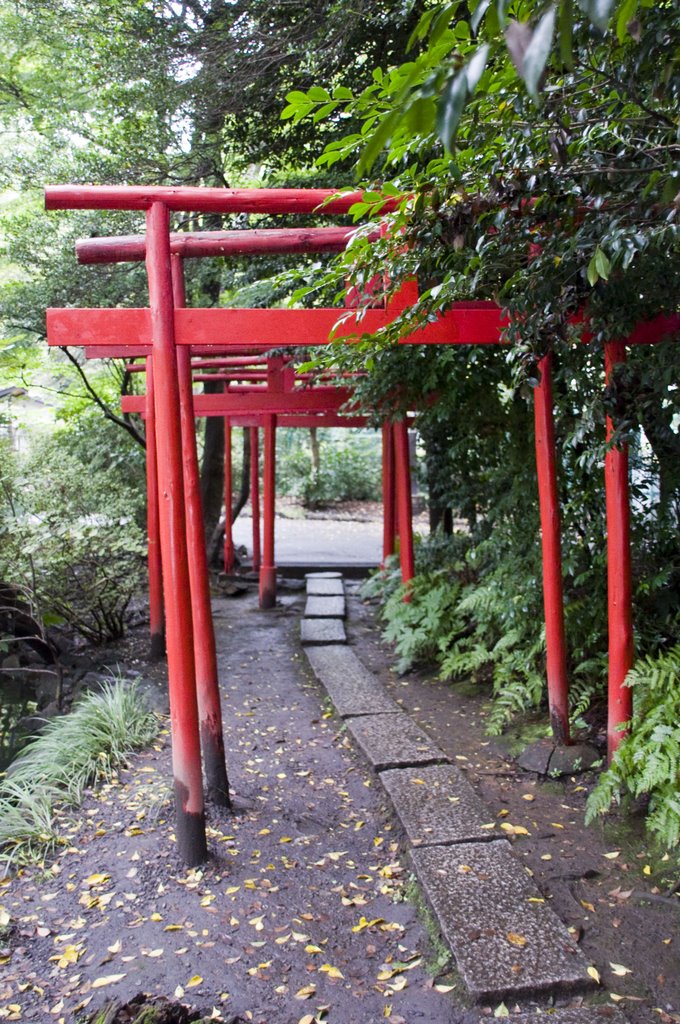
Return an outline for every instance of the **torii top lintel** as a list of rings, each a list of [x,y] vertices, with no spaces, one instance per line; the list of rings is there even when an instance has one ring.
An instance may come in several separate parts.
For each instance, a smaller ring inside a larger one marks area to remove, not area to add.
[[[342,192],[330,189],[267,189],[238,189],[198,187],[144,186],[94,186],[52,185],[45,188],[45,206],[46,210],[71,209],[146,210],[156,203],[162,203],[171,211],[206,213],[299,214],[346,214],[353,205],[365,198],[362,192]],[[380,209],[386,212],[398,206],[401,198],[386,198]]]

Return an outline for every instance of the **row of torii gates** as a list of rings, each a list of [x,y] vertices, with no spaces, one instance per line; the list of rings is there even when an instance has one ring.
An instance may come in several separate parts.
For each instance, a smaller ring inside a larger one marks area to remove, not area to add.
[[[146,236],[90,239],[77,244],[80,262],[99,263],[146,260],[150,307],[142,309],[48,309],[47,334],[50,346],[83,346],[88,358],[145,358],[146,395],[124,399],[123,409],[146,417],[151,629],[158,646],[165,618],[178,848],[186,864],[198,864],[206,857],[202,756],[210,798],[228,807],[229,797],[196,449],[195,416],[218,415],[229,425],[264,431],[263,505],[264,529],[260,575],[260,604],[271,608],[277,595],[274,549],[275,426],[363,426],[367,420],[351,408],[351,380],[322,381],[313,386],[286,358],[264,355],[280,348],[324,346],[331,336],[349,343],[384,328],[417,299],[417,283],[409,281],[381,307],[351,308],[278,309],[187,308],[182,264],[185,258],[342,250],[355,230],[335,227],[170,233],[170,213],[229,214],[346,214],[363,194],[314,189],[231,189],[116,186],[50,186],[46,191],[46,208],[146,211]],[[543,562],[547,687],[552,727],[557,742],[569,743],[569,706],[550,354],[540,362],[540,381],[535,390],[535,437]],[[631,690],[622,685],[633,660],[633,638],[627,449],[609,446],[605,459],[608,572],[609,668],[608,746],[611,757],[632,714]],[[408,583],[414,574],[406,420],[383,426],[384,554],[393,552],[398,529],[403,582]],[[409,344],[477,345],[502,343],[507,320],[495,302],[461,302],[400,341]],[[626,358],[626,345],[653,343],[680,330],[680,314],[640,324],[627,339],[605,342],[605,378]],[[223,393],[193,395],[193,382],[205,379],[204,370],[225,378]],[[254,556],[259,546],[257,444],[252,462]],[[226,509],[225,553],[228,566],[232,555],[229,500]],[[395,200],[387,200],[381,211],[387,215]],[[615,428],[607,419],[607,439]],[[584,324],[583,341],[592,338]]]

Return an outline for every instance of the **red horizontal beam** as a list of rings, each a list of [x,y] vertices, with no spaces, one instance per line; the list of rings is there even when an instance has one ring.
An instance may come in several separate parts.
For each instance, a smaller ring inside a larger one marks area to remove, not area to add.
[[[680,333],[680,314],[672,314],[670,315],[660,315],[649,321],[638,323],[633,329],[630,335],[624,339],[627,345],[635,345],[654,344],[672,336]],[[584,331],[582,337],[585,342],[592,340],[593,334],[589,331]]]
[[[345,249],[356,228],[335,226],[316,228],[261,229],[206,232],[182,232],[170,234],[170,251],[185,258],[266,254],[337,252]],[[133,236],[101,237],[76,241],[76,254],[80,264],[107,264],[121,262],[143,261],[146,255],[145,235]],[[370,237],[378,237],[377,231]]]
[[[277,414],[277,426],[285,428],[314,428],[318,427],[329,428],[333,427],[350,428],[364,428],[370,425],[369,417],[362,416],[344,416],[332,413],[322,414],[284,414]],[[230,415],[228,418],[231,425],[237,427],[248,427],[263,426],[265,415],[253,415]]]
[[[151,343],[146,344],[118,344],[91,346],[85,346],[84,352],[87,359],[99,359],[112,358],[123,359],[144,358],[152,354]],[[195,346],[190,347],[192,357],[199,356],[210,356],[215,354],[216,346]],[[243,350],[248,351],[247,347],[239,348],[239,346],[222,346],[230,352]],[[253,357],[259,362],[259,353],[267,350],[261,346],[255,349],[258,354]],[[254,347],[250,345],[251,353]],[[212,362],[208,365],[218,365]]]
[[[333,329],[335,337],[348,340],[375,333],[395,320],[395,311],[368,308],[359,321],[353,311],[349,317],[341,309],[231,309],[221,308],[193,309],[187,308],[175,310],[175,330],[177,344],[228,350],[232,346],[257,346],[264,350],[284,346],[313,346],[326,344]],[[80,346],[124,349],[133,345],[137,355],[141,346],[151,346],[150,314],[148,309],[47,309],[48,344],[59,346]],[[491,302],[458,304],[432,323],[428,323],[401,341],[413,344],[493,344],[499,342],[501,330],[507,323],[498,306]]]
[[[330,332],[343,314],[341,309],[179,309],[174,312],[177,344],[191,345],[193,355],[208,355],[219,349],[226,351],[244,348],[263,352],[279,346],[310,346],[328,344]],[[87,358],[128,358],[150,354],[150,315],[148,309],[57,309],[47,309],[47,328],[48,344],[58,346],[86,346]],[[494,302],[460,303],[401,341],[406,344],[499,344],[501,331],[509,322]],[[627,344],[653,344],[680,332],[680,314],[662,315],[637,325],[625,340]],[[368,309],[358,322],[353,315],[340,326],[334,336],[350,341],[366,333],[374,333],[391,322],[396,314],[390,310]],[[584,328],[582,336],[584,341],[592,340],[593,335]]]
[[[194,413],[198,416],[221,416],[256,413],[269,414],[300,413],[327,413],[336,412],[351,399],[351,392],[346,389],[331,389],[333,393],[316,394],[316,389],[308,389],[293,393],[258,392],[203,394],[194,396]],[[121,397],[121,409],[127,413],[142,413],[145,408],[145,395],[129,395]]]
[[[276,214],[297,213],[336,214],[345,213],[364,196],[362,192],[348,192],[338,196],[338,190],[320,189],[232,189],[193,187],[145,186],[99,186],[53,185],[45,188],[45,206],[46,210],[71,209],[148,210],[155,203],[162,202],[172,211],[215,213],[247,213]],[[399,199],[388,199],[384,210],[393,209],[399,204]]]

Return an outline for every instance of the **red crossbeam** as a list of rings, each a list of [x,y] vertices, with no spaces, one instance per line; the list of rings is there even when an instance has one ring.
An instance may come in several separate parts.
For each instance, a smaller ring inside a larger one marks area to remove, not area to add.
[[[351,399],[351,392],[345,388],[328,389],[334,393],[315,394],[318,389],[308,389],[303,391],[274,393],[263,391],[233,394],[229,392],[223,393],[195,395],[193,399],[195,416],[224,416],[255,413],[279,414],[292,413],[321,413],[336,412]],[[143,413],[145,408],[145,396],[131,395],[121,396],[121,409],[127,413]]]
[[[253,309],[195,308],[175,310],[176,344],[190,346],[195,354],[208,354],[216,348],[227,351],[233,347],[247,347],[261,352],[280,346],[302,347],[327,345],[331,331],[338,340],[353,341],[365,334],[373,334],[390,324],[396,317],[391,310],[367,309],[359,320],[354,312],[348,318],[343,310],[329,308],[305,309]],[[150,355],[151,339],[150,313],[148,309],[72,309],[52,308],[47,310],[47,343],[54,346],[85,346],[88,358],[124,358]],[[436,344],[453,345],[498,344],[509,320],[494,302],[456,303],[433,323],[428,323],[400,341],[404,344]],[[680,313],[660,316],[636,326],[626,340],[627,344],[652,344],[680,331]]]
[[[253,229],[206,232],[175,232],[170,235],[171,252],[184,258],[193,258],[269,254],[293,254],[343,251],[357,229],[353,227],[332,227],[314,228]],[[82,264],[105,264],[145,260],[146,247],[145,236],[115,236],[80,240],[76,244],[77,259]],[[371,240],[378,237],[378,230],[368,235]]]
[[[322,346],[328,344],[330,335],[345,341],[356,340],[365,334],[374,334],[395,320],[395,311],[368,308],[361,316],[333,308],[301,309],[258,309],[188,308],[175,310],[176,344],[228,350],[232,346],[257,346],[261,351],[284,346]],[[148,309],[55,309],[47,309],[48,344],[58,346],[85,346],[89,349],[123,349],[134,345],[135,356],[151,345],[151,321]],[[428,323],[401,341],[410,344],[497,344],[507,320],[494,302],[459,303],[432,323]]]
[[[169,211],[209,213],[296,214],[336,214],[347,213],[353,205],[365,198],[362,192],[346,192],[341,194],[337,190],[323,189],[239,189],[157,186],[94,186],[52,185],[45,188],[45,206],[47,210],[72,209],[147,210],[155,203],[163,203]],[[384,200],[384,211],[395,209],[401,200],[397,197]]]

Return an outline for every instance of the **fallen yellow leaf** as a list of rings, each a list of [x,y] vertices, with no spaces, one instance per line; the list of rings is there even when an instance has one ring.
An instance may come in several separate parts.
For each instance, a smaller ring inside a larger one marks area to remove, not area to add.
[[[384,918],[379,918],[368,920],[363,916],[361,916],[358,924],[352,927],[352,932],[359,933],[366,929],[374,926],[383,922]]]
[[[600,978],[600,974],[594,966],[588,966],[587,971],[588,975],[592,978],[599,984],[601,979]]]
[[[186,984],[186,988],[196,987],[202,984],[203,978],[198,975],[193,975]]]
[[[633,972],[629,969],[622,965],[617,963],[610,962],[610,966],[613,974],[620,976],[624,976]]]
[[[506,936],[507,940],[513,945],[519,948],[523,948],[527,943],[527,939],[523,936],[517,933],[512,932],[508,932]]]
[[[305,986],[304,986],[297,991],[295,995],[295,999],[307,999],[314,995],[316,991],[316,985],[310,984]]]
[[[89,887],[97,886],[105,883],[110,880],[110,875],[106,873],[96,873],[91,875],[85,880],[85,884]]]
[[[127,977],[125,973],[99,977],[92,982],[92,988],[98,988],[117,983],[125,977]]]
[[[335,978],[344,979],[344,976],[339,969],[328,964],[325,964],[319,967],[319,972],[327,974],[330,978]]]

